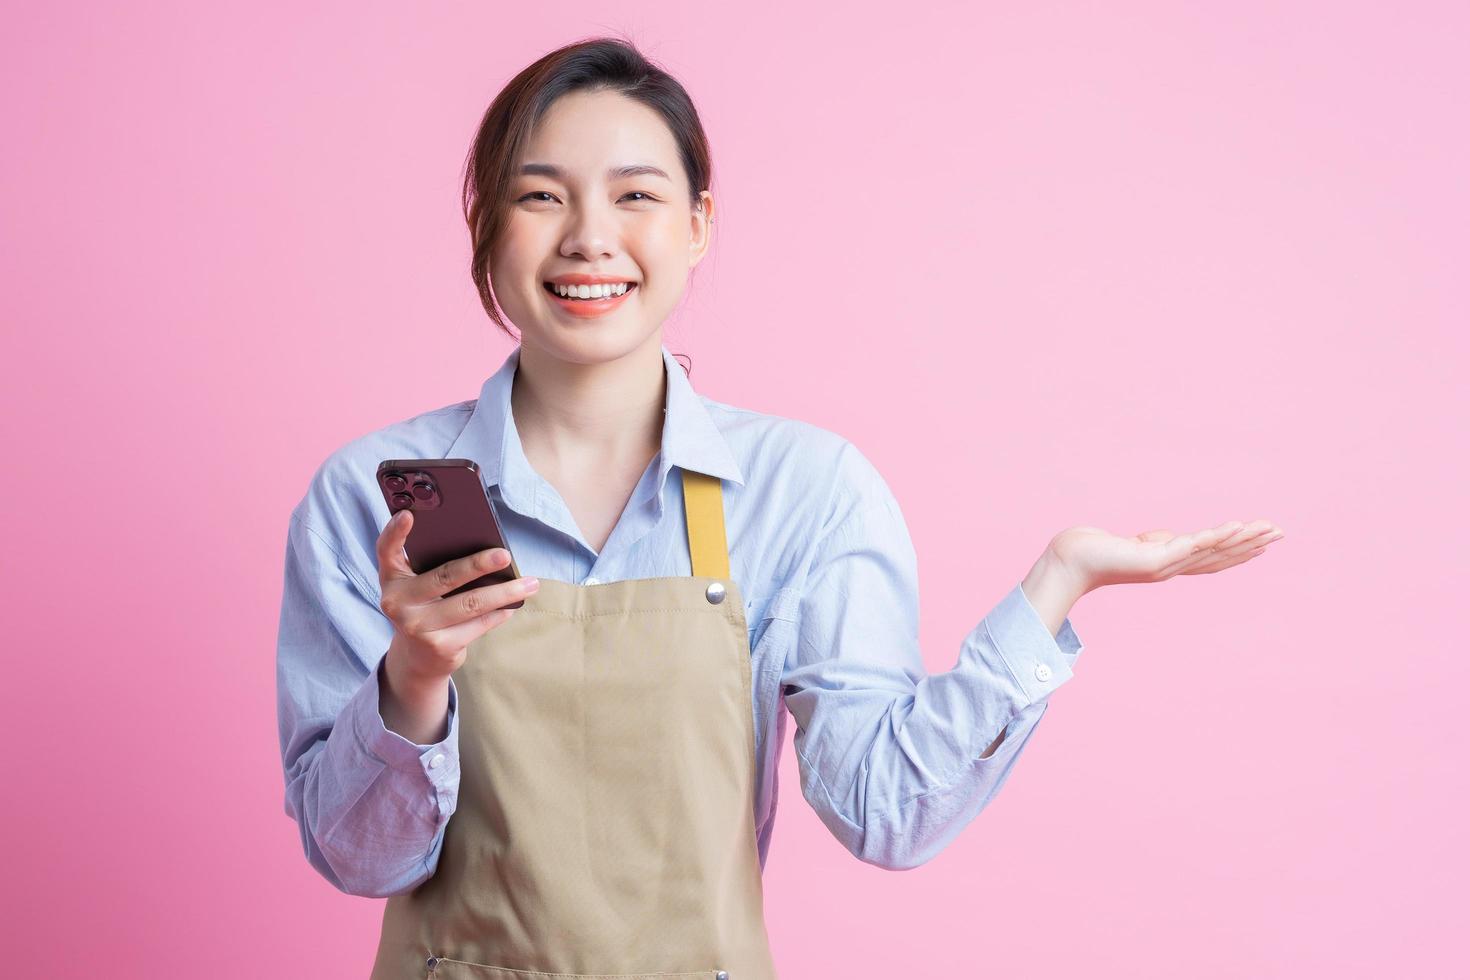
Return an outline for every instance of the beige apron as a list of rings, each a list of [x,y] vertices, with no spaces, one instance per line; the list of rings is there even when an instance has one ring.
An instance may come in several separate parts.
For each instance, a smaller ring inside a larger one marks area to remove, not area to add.
[[[509,621],[477,638],[454,677],[459,699],[460,790],[436,872],[413,892],[388,899],[372,980],[434,977],[443,980],[532,980],[544,977],[775,980],[763,915],[762,884],[754,824],[755,752],[750,651],[742,595],[730,576],[720,480],[682,469],[692,575],[626,580],[584,587],[548,578]]]

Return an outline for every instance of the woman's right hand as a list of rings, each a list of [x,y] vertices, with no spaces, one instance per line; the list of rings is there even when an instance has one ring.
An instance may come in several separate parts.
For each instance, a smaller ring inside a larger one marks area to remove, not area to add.
[[[381,591],[380,607],[394,624],[394,636],[387,654],[387,669],[396,687],[437,688],[464,662],[470,642],[507,621],[516,610],[503,607],[535,592],[540,583],[529,575],[512,581],[485,586],[447,597],[445,593],[510,563],[509,553],[503,548],[487,549],[416,574],[409,565],[403,547],[413,522],[412,511],[399,511],[376,539]]]

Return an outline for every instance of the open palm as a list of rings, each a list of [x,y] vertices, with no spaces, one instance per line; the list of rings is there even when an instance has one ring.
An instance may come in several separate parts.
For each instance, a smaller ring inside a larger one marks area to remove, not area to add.
[[[1182,534],[1166,529],[1149,530],[1130,537],[1117,535],[1100,528],[1085,526],[1072,527],[1059,533],[1050,543],[1050,549],[1089,591],[1105,585],[1156,582],[1182,574],[1190,575],[1216,572],[1249,560],[1263,552],[1270,543],[1285,536],[1281,530],[1265,519],[1245,523],[1233,520],[1213,528]]]

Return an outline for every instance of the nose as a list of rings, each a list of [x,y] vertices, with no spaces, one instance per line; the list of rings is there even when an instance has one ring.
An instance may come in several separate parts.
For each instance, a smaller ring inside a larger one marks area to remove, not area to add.
[[[575,211],[562,243],[561,252],[562,256],[579,256],[591,262],[613,255],[617,238],[617,230],[613,217],[602,207],[582,207]]]

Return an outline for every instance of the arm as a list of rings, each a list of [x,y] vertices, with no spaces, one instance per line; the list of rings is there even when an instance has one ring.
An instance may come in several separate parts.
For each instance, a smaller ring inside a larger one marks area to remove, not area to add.
[[[860,455],[850,451],[847,480],[857,488],[850,502],[838,506],[813,553],[799,613],[798,636],[782,677],[786,703],[797,724],[795,743],[804,795],[836,838],[860,860],[891,870],[918,867],[947,846],[999,791],[1047,708],[1049,694],[1069,678],[1082,645],[1059,603],[1063,580],[1051,575],[1030,579],[1050,613],[1063,612],[1056,637],[1018,583],[963,640],[955,668],[927,677],[918,645],[917,561],[902,514],[881,478]]]
[[[1048,550],[1039,558],[1020,585],[1021,593],[1040,619],[1046,631],[1061,643],[1074,662],[1081,645],[1068,622],[1068,613],[1081,594],[1065,569]],[[1003,730],[979,758],[988,759],[1006,738],[1007,731]],[[1059,635],[1065,626],[1066,634]]]
[[[391,642],[393,627],[360,577],[346,573],[335,549],[293,512],[288,535],[277,656],[278,723],[285,782],[285,812],[297,820],[307,861],[340,891],[370,898],[407,892],[434,874],[442,846],[443,830],[455,808],[459,783],[457,691],[449,685],[447,732],[442,742],[418,745],[385,727],[380,704],[391,707],[382,673],[383,654]]]

